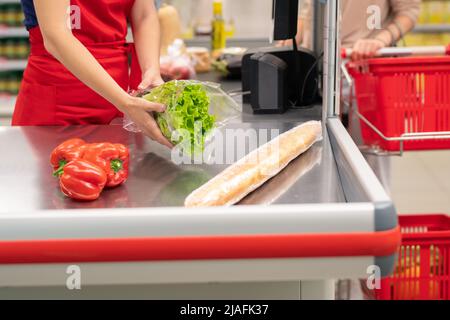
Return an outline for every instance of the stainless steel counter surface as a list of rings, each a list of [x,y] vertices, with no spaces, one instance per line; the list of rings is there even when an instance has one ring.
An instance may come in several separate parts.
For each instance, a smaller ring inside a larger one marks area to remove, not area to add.
[[[0,128],[0,142],[3,152],[0,164],[0,201],[3,212],[23,212],[44,209],[107,208],[122,207],[150,207],[181,206],[186,196],[193,190],[224,169],[228,165],[189,164],[177,165],[171,161],[171,154],[169,150],[149,140],[140,134],[129,133],[116,125],[110,126],[92,126],[57,128],[51,127]],[[100,199],[96,201],[85,203],[73,201],[63,196],[59,189],[57,179],[52,177],[52,169],[49,164],[49,156],[52,149],[61,142],[70,137],[80,137],[90,142],[105,141],[124,143],[130,147],[132,156],[129,179],[125,185],[115,189],[105,190]],[[316,203],[343,202],[344,198],[329,141],[327,136],[324,141],[318,143],[307,153],[296,160],[279,175],[244,200],[245,204],[266,203]],[[284,122],[276,121],[232,123],[225,129],[275,129],[279,129],[280,133],[292,128],[297,122]]]

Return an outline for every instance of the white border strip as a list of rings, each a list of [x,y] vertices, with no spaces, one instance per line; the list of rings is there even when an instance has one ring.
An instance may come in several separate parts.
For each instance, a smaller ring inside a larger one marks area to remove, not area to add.
[[[175,208],[108,209],[78,210],[54,210],[33,212],[26,214],[0,214],[0,240],[25,240],[83,238],[112,238],[137,237],[182,236],[234,235],[251,234],[296,234],[321,233],[374,232],[374,226],[373,221],[374,207],[371,203],[337,203],[329,204],[276,205],[264,207],[260,206],[243,206],[197,209]]]
[[[285,281],[300,280],[315,280],[345,278],[362,278],[367,277],[367,268],[375,263],[373,257],[346,257],[340,258],[277,259],[231,260],[215,260],[168,262],[105,263],[76,264],[81,270],[81,285],[119,285],[168,284],[183,284],[221,282]],[[0,287],[20,287],[53,286],[65,287],[68,276],[67,269],[70,264],[20,264],[18,265],[0,265]]]

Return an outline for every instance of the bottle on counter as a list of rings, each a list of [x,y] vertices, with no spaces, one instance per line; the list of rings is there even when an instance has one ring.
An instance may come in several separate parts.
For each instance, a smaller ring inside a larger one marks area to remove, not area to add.
[[[212,51],[221,50],[226,47],[226,36],[225,21],[223,17],[223,4],[221,0],[214,0],[213,5],[213,10],[212,33],[211,31],[212,39]]]

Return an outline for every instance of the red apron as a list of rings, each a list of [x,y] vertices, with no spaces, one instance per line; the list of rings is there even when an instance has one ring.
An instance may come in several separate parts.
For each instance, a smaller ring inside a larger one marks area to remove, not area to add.
[[[30,29],[31,52],[18,97],[12,121],[13,125],[68,125],[91,124],[109,124],[113,119],[122,115],[115,107],[81,82],[45,50],[42,35],[39,27]],[[129,49],[126,43],[127,22],[134,0],[71,0],[71,5],[78,6],[80,14],[80,28],[73,30],[73,34],[82,42],[105,69],[125,91],[129,89],[129,68],[128,55]]]

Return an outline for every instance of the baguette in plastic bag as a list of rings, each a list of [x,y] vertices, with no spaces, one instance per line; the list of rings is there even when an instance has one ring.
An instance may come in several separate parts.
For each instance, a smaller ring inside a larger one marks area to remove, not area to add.
[[[289,189],[300,180],[301,184],[301,178],[312,170],[316,165],[320,165],[322,158],[322,146],[312,146],[311,148],[298,158],[293,160],[290,164],[277,175],[239,202],[239,205],[262,205],[266,206],[272,204],[284,196]]]
[[[202,186],[190,194],[185,201],[185,207],[197,207],[230,206],[237,203],[249,194],[258,188],[285,168],[288,164],[310,148],[316,142],[322,140],[322,126],[320,121],[309,121],[286,132],[247,155]]]

